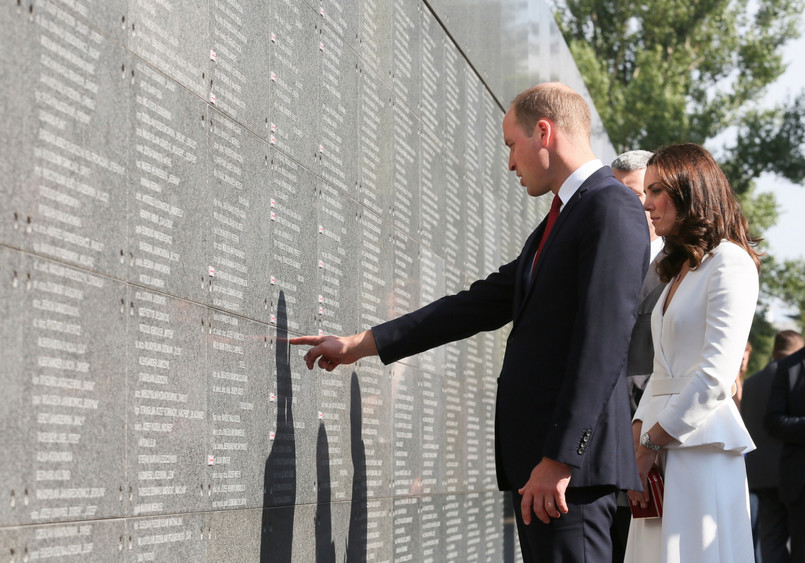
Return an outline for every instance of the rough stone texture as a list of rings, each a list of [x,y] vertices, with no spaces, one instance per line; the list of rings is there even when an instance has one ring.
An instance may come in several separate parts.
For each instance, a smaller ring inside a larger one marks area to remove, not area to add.
[[[302,349],[291,349],[287,340],[295,335],[360,331],[454,291],[516,257],[525,238],[547,211],[548,201],[530,202],[509,172],[499,130],[503,113],[514,94],[539,81],[560,80],[585,90],[545,2],[457,0],[179,0],[24,0],[0,4],[0,108],[7,141],[0,160],[0,389],[0,431],[6,448],[0,462],[0,561],[80,558],[85,561],[516,561],[515,534],[506,516],[508,499],[494,488],[494,412],[496,378],[507,331],[482,335],[386,366],[373,357],[331,373],[305,370]],[[597,119],[594,146],[605,161],[615,156]]]

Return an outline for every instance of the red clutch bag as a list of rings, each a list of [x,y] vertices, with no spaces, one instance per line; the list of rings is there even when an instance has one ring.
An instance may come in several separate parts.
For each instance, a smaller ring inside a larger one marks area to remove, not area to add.
[[[662,517],[663,511],[663,500],[664,490],[663,477],[658,469],[655,467],[650,470],[648,477],[648,488],[649,500],[648,505],[644,508],[639,505],[635,506],[630,503],[630,507],[633,518],[657,518]]]

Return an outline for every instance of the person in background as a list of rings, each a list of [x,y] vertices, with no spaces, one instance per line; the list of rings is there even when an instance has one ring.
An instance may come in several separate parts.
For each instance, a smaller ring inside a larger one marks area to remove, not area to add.
[[[773,381],[765,418],[765,428],[769,435],[782,442],[779,473],[779,489],[781,501],[785,504],[790,535],[790,563],[805,563],[805,347],[796,352],[778,361],[777,370]]]
[[[705,149],[692,143],[661,147],[649,160],[645,180],[645,205],[658,235],[665,237],[665,247],[657,268],[660,279],[668,283],[651,315],[654,350],[653,371],[634,417],[635,455],[643,490],[629,490],[630,503],[648,505],[647,475],[655,464],[664,472],[665,488],[662,519],[631,519],[625,562],[638,563],[661,561],[665,563],[753,563],[749,503],[743,454],[755,448],[730,394],[754,317],[759,287],[759,258],[746,219],[724,173]]]
[[[612,558],[610,528],[616,505],[616,490],[640,486],[629,431],[629,410],[623,369],[649,254],[648,230],[640,203],[593,154],[590,143],[591,111],[582,96],[564,84],[546,82],[518,94],[503,118],[503,139],[509,150],[509,166],[532,197],[550,194],[553,199],[548,217],[531,233],[518,257],[463,292],[442,298],[418,310],[353,336],[311,336],[292,339],[291,344],[312,346],[304,356],[309,370],[316,365],[327,370],[377,353],[385,364],[513,322],[498,380],[495,431],[495,455],[499,487],[510,494],[525,562],[606,563]]]
[[[650,251],[650,264],[641,288],[641,297],[636,324],[633,329],[630,342],[627,366],[627,385],[629,392],[632,415],[636,409],[653,366],[653,344],[651,338],[651,314],[660,294],[666,285],[660,280],[656,271],[656,264],[664,245],[663,239],[657,235],[647,211],[646,218],[649,229]],[[619,155],[611,164],[615,178],[635,192],[642,204],[646,201],[643,184],[647,163],[653,153],[643,150],[632,150]]]
[[[758,563],[789,563],[789,554],[787,544],[790,535],[786,505],[780,500],[779,481],[780,460],[782,444],[779,440],[770,436],[764,429],[764,419],[779,360],[791,354],[805,345],[802,335],[792,330],[786,330],[776,333],[772,353],[772,359],[763,369],[747,378],[744,384],[744,397],[741,403],[741,415],[757,448],[745,456],[749,489],[751,494],[757,498],[757,518],[756,551],[760,550],[760,557],[756,557]]]
[[[633,416],[642,395],[653,366],[653,345],[651,335],[651,315],[657,301],[665,286],[660,280],[656,271],[656,264],[663,246],[663,239],[657,235],[646,211],[646,220],[649,228],[650,250],[650,264],[642,285],[636,323],[632,331],[626,369],[627,388],[629,395],[631,412]],[[622,153],[610,164],[615,178],[635,192],[642,205],[645,201],[644,180],[647,163],[653,153],[643,150],[633,150]],[[625,491],[620,491],[617,500],[618,508],[612,525],[613,563],[619,563],[623,561],[631,516],[628,497]]]

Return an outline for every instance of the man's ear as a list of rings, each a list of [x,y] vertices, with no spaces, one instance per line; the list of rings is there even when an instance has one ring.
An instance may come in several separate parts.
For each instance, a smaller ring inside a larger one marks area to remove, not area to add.
[[[537,121],[533,134],[539,138],[542,145],[546,147],[552,143],[555,133],[553,124],[548,119],[541,119]]]

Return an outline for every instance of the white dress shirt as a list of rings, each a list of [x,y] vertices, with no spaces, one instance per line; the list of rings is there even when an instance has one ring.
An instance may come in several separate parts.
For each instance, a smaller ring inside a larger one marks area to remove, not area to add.
[[[564,181],[557,194],[560,197],[562,204],[560,208],[560,213],[564,206],[568,202],[583,183],[594,173],[598,170],[603,167],[603,163],[598,159],[594,159],[584,164],[575,171]]]

